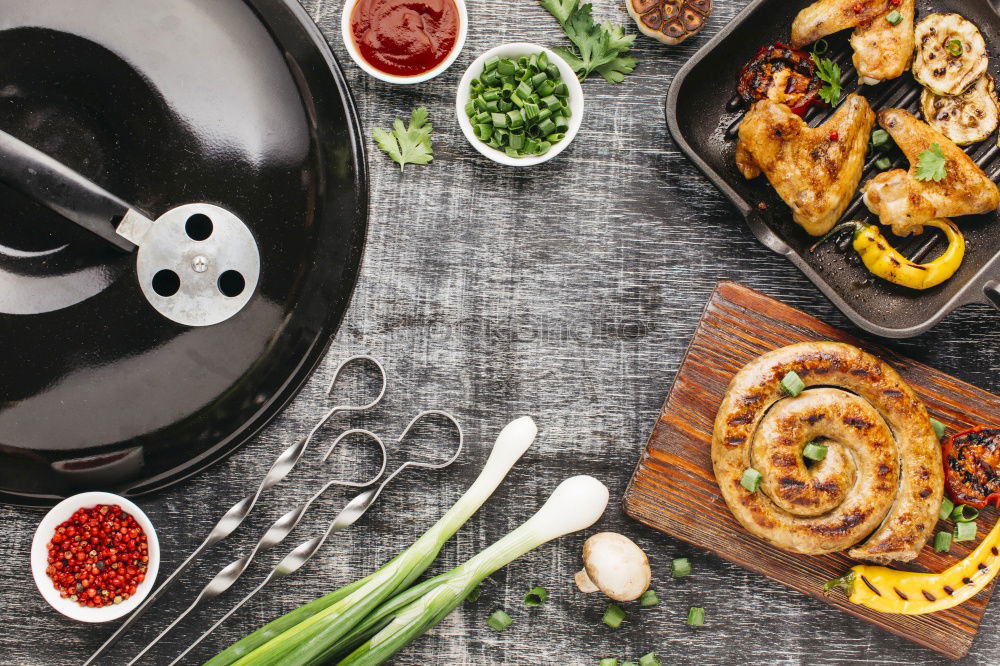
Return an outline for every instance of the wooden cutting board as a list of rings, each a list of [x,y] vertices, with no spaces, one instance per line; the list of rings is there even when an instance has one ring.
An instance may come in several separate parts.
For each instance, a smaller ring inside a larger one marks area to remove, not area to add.
[[[809,556],[786,553],[751,535],[736,521],[721,496],[713,473],[710,453],[714,417],[729,381],[740,368],[761,354],[798,341],[839,340],[859,346],[893,365],[915,390],[934,416],[952,431],[979,425],[1000,427],[1000,398],[937,370],[851,336],[785,304],[731,281],[719,283],[708,303],[660,415],[624,496],[626,514],[656,529],[701,548],[951,658],[960,658],[969,652],[992,592],[992,587],[957,608],[922,616],[884,615],[850,603],[840,590],[824,597],[822,583],[846,572],[856,562],[842,554]],[[941,571],[967,555],[977,542],[954,543],[949,554],[935,554],[930,544],[908,568],[920,571]],[[996,511],[985,510],[979,520],[980,539],[997,519]],[[952,529],[952,523],[941,522],[937,529]]]

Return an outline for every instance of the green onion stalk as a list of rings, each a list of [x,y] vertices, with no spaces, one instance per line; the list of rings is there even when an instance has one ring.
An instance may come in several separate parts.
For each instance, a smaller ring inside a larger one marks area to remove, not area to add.
[[[577,476],[563,481],[537,513],[518,528],[463,564],[424,584],[436,581],[423,595],[397,611],[391,622],[340,662],[339,666],[372,666],[383,663],[409,643],[437,624],[453,610],[488,576],[522,555],[549,541],[567,534],[585,529],[597,521],[605,511],[609,497],[608,488],[591,476]],[[332,645],[327,652],[321,653],[309,662],[310,666],[325,663],[337,655],[338,646]]]
[[[444,544],[489,498],[533,441],[538,429],[531,417],[523,417],[510,423],[502,430],[482,471],[474,483],[444,516],[408,548],[371,575],[292,611],[240,640],[207,662],[206,666],[293,664],[310,662],[344,637],[387,599],[409,587],[431,564]]]

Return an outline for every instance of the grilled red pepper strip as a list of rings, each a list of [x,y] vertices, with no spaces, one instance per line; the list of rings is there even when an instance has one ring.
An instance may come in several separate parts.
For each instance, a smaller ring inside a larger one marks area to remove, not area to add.
[[[824,104],[818,96],[823,84],[816,75],[816,66],[809,54],[804,51],[793,49],[780,42],[776,42],[771,45],[762,47],[754,57],[741,71],[737,87],[738,93],[745,102],[751,105],[757,101],[767,98],[778,103],[784,103],[796,114],[802,116],[815,105]]]
[[[946,485],[950,496],[957,503],[982,508],[990,504],[1000,507],[1000,429],[977,427],[948,437],[943,444],[943,455]]]

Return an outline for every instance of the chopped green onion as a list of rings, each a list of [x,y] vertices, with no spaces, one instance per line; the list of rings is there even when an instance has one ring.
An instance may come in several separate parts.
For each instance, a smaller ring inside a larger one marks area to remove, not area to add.
[[[873,147],[878,148],[888,143],[890,136],[886,130],[878,129],[871,134],[871,143]]]
[[[954,505],[952,501],[948,497],[944,497],[939,511],[939,520],[946,520],[950,518]]]
[[[828,447],[820,442],[813,441],[806,444],[803,449],[803,457],[813,461],[819,462],[825,459],[828,451]]]
[[[824,39],[819,39],[815,44],[812,52],[818,55],[823,55],[828,52],[829,48],[828,42]]]
[[[604,658],[599,661],[599,666],[619,666],[618,658]]]
[[[979,515],[979,511],[974,507],[967,505],[956,505],[951,513],[951,518],[956,522],[971,522],[976,520]]]
[[[662,666],[662,662],[657,657],[653,651],[639,658],[638,662],[639,666]]]
[[[625,613],[623,609],[616,604],[609,604],[601,620],[608,626],[614,629],[617,629],[623,621],[625,617]]]
[[[953,56],[957,57],[961,56],[964,52],[964,47],[963,42],[959,39],[950,39],[946,44],[946,48],[949,53]]]
[[[747,490],[752,493],[755,493],[759,488],[762,478],[762,474],[753,468],[749,468],[743,472],[741,479],[741,485]]]
[[[513,620],[503,609],[497,609],[487,619],[486,624],[491,628],[498,632],[502,632],[512,624]]]
[[[892,167],[892,161],[888,158],[882,158],[877,160],[875,164],[876,168],[882,171],[886,171]]]
[[[671,569],[671,574],[673,578],[685,577],[691,574],[692,570],[691,564],[688,558],[678,558],[672,560]]]
[[[687,621],[688,626],[697,627],[704,625],[705,613],[703,608],[697,607],[691,607],[688,614]]]
[[[902,22],[903,18],[902,14],[898,10],[894,10],[886,16],[886,20],[892,25],[897,25]]]
[[[790,397],[796,397],[805,389],[805,385],[796,372],[790,371],[781,380],[780,385],[783,391]]]
[[[939,421],[931,417],[930,421],[935,434],[939,440],[944,437],[946,431],[946,427]]]
[[[938,553],[944,552],[948,552],[951,546],[952,540],[952,532],[942,531],[936,534],[934,541],[934,551]]]
[[[524,605],[531,607],[535,607],[540,606],[545,603],[548,597],[547,590],[541,587],[535,587],[524,596]]]
[[[477,601],[480,597],[482,593],[482,589],[480,585],[478,585],[466,595],[465,601],[469,603],[473,603]]]
[[[548,151],[554,143],[565,140],[569,127],[569,91],[557,67],[543,52],[519,57],[490,59],[490,64],[470,86],[470,101],[464,106],[476,137],[484,143],[513,157],[541,155]],[[521,130],[508,135],[498,130]]]
[[[954,533],[954,540],[955,542],[975,540],[977,533],[977,524],[973,521],[971,522],[960,522],[956,523]]]
[[[648,607],[658,605],[660,601],[656,593],[653,589],[647,589],[641,596],[639,600],[641,607]]]

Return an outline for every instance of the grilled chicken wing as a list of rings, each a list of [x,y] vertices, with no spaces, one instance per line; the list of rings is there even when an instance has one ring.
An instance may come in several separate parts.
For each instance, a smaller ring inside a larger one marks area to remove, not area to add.
[[[914,28],[915,0],[819,0],[798,13],[792,27],[792,46],[799,48],[831,34],[850,28],[856,28],[850,41],[855,51],[854,62],[861,83],[874,84],[901,76],[909,67],[915,47]],[[894,25],[887,20],[888,13],[898,11],[902,20]]]
[[[865,98],[856,94],[848,96],[830,119],[819,128],[811,128],[785,105],[766,100],[758,101],[747,114],[740,127],[736,151],[737,166],[746,178],[753,179],[763,172],[784,201],[791,207],[794,219],[811,235],[818,236],[826,233],[836,224],[853,197],[861,177],[869,137],[875,121],[874,114]]]
[[[883,224],[890,225],[896,235],[906,235],[922,231],[922,223],[935,218],[987,213],[996,209],[1000,203],[1000,190],[963,150],[945,136],[907,111],[899,109],[886,109],[878,114],[879,123],[892,137],[910,163],[909,171],[898,169],[882,173],[870,180],[864,187],[864,200],[869,209],[878,216]],[[945,157],[947,175],[941,182],[917,180],[915,174],[921,153],[928,150],[934,143],[939,145]]]

